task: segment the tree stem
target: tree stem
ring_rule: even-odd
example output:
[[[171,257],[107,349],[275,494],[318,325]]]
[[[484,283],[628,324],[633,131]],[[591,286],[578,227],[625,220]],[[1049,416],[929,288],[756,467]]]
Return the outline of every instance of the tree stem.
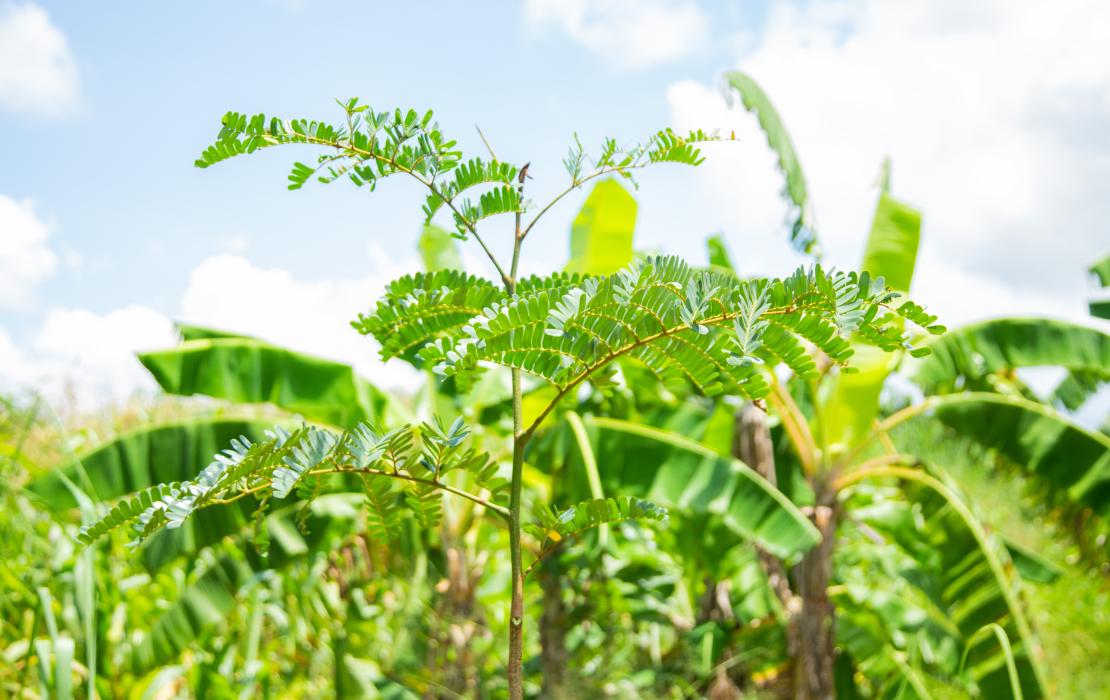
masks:
[[[523,700],[523,631],[524,615],[523,590],[524,578],[521,547],[521,512],[522,478],[524,452],[529,436],[524,433],[522,399],[522,374],[520,369],[511,369],[513,421],[513,461],[512,465],[509,516],[512,589],[510,609],[510,631],[508,669],[509,700]],[[521,214],[518,210],[515,217],[514,245],[510,272],[506,281],[506,291],[511,295],[515,294],[522,240]],[[518,192],[523,202],[523,195],[525,171],[521,171]]]

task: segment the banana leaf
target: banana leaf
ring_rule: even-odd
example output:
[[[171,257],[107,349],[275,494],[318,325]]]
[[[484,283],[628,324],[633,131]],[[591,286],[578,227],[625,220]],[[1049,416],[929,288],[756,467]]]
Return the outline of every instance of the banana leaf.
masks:
[[[1041,404],[1017,397],[981,392],[971,392],[930,398],[935,417],[953,430],[1000,454],[1017,467],[1038,476],[1045,486],[1064,494],[1073,502],[1088,506],[1100,514],[1110,514],[1110,437],[1084,429],[1056,411]]]
[[[176,347],[139,354],[139,359],[166,392],[181,395],[201,394],[239,403],[269,403],[310,420],[341,427],[349,427],[361,421],[388,422],[397,406],[390,396],[360,377],[350,366],[277,347],[256,339],[241,337],[221,337],[185,341]]]
[[[725,86],[737,92],[745,109],[755,114],[771,148],[777,158],[778,166],[785,179],[784,196],[791,205],[791,242],[799,251],[816,254],[818,248],[807,184],[796,150],[780,116],[768,97],[755,80],[743,72],[735,71],[724,74]]]
[[[607,492],[639,497],[692,514],[709,514],[719,517],[733,532],[758,543],[768,551],[784,559],[789,559],[806,551],[820,541],[820,535],[810,522],[786,497],[750,468],[737,460],[721,454],[682,434],[626,420],[591,417],[586,424],[595,431],[595,449]]]
[[[430,272],[445,269],[464,269],[462,258],[454,237],[445,230],[429,223],[424,228],[419,239],[418,247],[423,261],[425,270]]]
[[[867,433],[879,410],[879,398],[886,379],[897,363],[898,357],[869,345],[855,344],[855,353],[851,361],[856,373],[840,373],[834,377],[821,413],[827,443],[833,451],[850,446]],[[921,212],[882,192],[877,203],[861,266],[875,277],[882,276],[889,288],[906,293],[910,288],[915,270],[921,226]]]
[[[950,331],[930,344],[931,354],[919,362],[910,376],[927,393],[947,393],[962,388],[986,388],[984,381],[990,374],[1005,373],[1017,368],[1051,366],[1096,375],[1103,381],[1110,380],[1110,335],[1099,329],[1060,320],[1033,318],[1004,318],[977,323]]]
[[[80,488],[95,501],[109,501],[158,484],[191,479],[210,463],[217,452],[226,448],[231,440],[242,435],[254,441],[264,439],[264,431],[273,426],[273,421],[230,419],[196,419],[146,427],[125,433],[110,442],[78,456],[70,462],[46,473],[34,480],[27,488],[50,509],[59,511],[77,507],[77,502],[66,483],[67,479]]]
[[[569,272],[597,275],[615,272],[631,262],[633,255],[633,238],[637,209],[636,201],[616,180],[602,180],[595,185],[572,224],[571,235],[571,257],[565,269]]]

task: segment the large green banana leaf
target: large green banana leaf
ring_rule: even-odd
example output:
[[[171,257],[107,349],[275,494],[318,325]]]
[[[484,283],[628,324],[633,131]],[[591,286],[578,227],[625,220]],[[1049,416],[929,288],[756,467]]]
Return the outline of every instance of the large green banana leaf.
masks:
[[[953,391],[959,386],[977,388],[983,387],[983,380],[989,375],[1024,367],[1052,366],[1101,376],[1103,380],[1110,380],[1110,335],[1096,328],[1059,320],[1035,318],[1006,318],[980,322],[950,331],[930,344],[931,354],[918,363],[911,376],[927,393],[945,393]]]
[[[265,431],[273,427],[273,421],[227,419],[200,419],[152,426],[126,433],[37,479],[27,488],[53,510],[63,510],[78,506],[66,480],[99,501],[111,501],[161,483],[179,482],[192,479],[237,437],[244,436],[253,441],[265,440]],[[244,500],[233,504],[203,509],[179,528],[163,530],[150,539],[142,549],[143,562],[153,572],[181,555],[195,553],[246,527],[256,504],[253,500]]]
[[[194,478],[213,458],[217,452],[227,448],[231,440],[242,435],[254,441],[264,439],[264,431],[273,426],[273,421],[233,419],[196,419],[146,427],[125,433],[108,443],[79,456],[71,462],[46,473],[32,482],[27,488],[53,510],[74,509],[78,505],[66,482],[66,478],[96,501],[109,501],[161,483],[177,482]]]
[[[952,429],[988,448],[995,450],[1018,467],[1040,477],[1044,484],[1064,493],[1074,502],[1086,505],[1103,515],[1110,514],[1110,437],[1084,429],[1049,407],[1018,397],[982,392],[970,392],[934,397],[929,400],[937,418]]]
[[[360,377],[350,366],[277,347],[256,339],[241,337],[218,337],[185,341],[176,347],[139,354],[139,359],[166,392],[181,395],[201,394],[240,403],[269,403],[310,420],[347,428],[361,421],[387,422],[398,405],[390,396]]]
[[[754,79],[742,72],[735,71],[725,74],[724,79],[727,86],[737,92],[745,109],[755,114],[772,150],[776,155],[779,168],[785,179],[784,196],[792,205],[794,219],[791,229],[791,243],[800,250],[807,253],[817,252],[817,242],[806,180],[793,143],[780,116],[766,94]]]
[[[725,271],[735,273],[736,271],[730,256],[724,236],[719,233],[711,236],[706,240],[710,267],[719,269]]]
[[[633,255],[633,238],[637,207],[635,200],[617,181],[608,179],[597,182],[571,225],[571,257],[565,269],[569,272],[597,275],[615,272],[631,262]]]
[[[922,222],[921,212],[883,192],[880,196],[875,210],[860,269],[871,273],[872,277],[882,276],[889,288],[904,292],[910,289],[915,269]]]
[[[695,514],[711,514],[719,517],[733,531],[756,542],[776,556],[788,559],[808,550],[820,540],[820,535],[809,521],[786,497],[750,468],[737,460],[725,456],[684,435],[637,422],[617,419],[590,417],[587,424],[596,431],[595,450],[604,480],[609,482],[606,492],[642,497],[657,503]]]
[[[898,357],[869,345],[856,344],[852,364],[858,371],[852,374],[840,373],[833,380],[821,413],[826,442],[834,452],[849,447],[868,432],[879,411],[879,397],[886,378],[893,369]],[[906,293],[911,285],[916,264],[921,225],[921,212],[882,192],[877,203],[861,266],[875,277],[882,276],[890,288]]]

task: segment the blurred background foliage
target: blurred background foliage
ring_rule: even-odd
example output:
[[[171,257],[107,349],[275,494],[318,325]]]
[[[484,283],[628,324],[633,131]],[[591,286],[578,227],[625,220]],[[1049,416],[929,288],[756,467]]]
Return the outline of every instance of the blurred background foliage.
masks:
[[[618,523],[565,540],[534,539],[525,666],[530,696],[557,698],[776,698],[794,693],[792,614],[801,562],[791,538],[751,515],[746,482],[729,465],[756,453],[743,435],[760,420],[770,438],[766,478],[808,515],[821,506],[821,488],[832,488],[838,509],[827,594],[836,611],[836,676],[838,697],[1110,697],[1110,526],[1110,425],[1104,416],[1082,428],[1074,418],[1110,378],[1110,339],[1100,326],[1039,319],[1000,319],[948,331],[926,359],[870,357],[861,348],[858,374],[824,374],[816,381],[778,372],[782,414],[660,383],[635,361],[565,401],[537,436],[526,458],[527,497],[556,507],[618,494],[649,497],[671,510],[668,523]],[[394,542],[378,537],[361,490],[338,481],[303,508],[297,498],[258,517],[242,502],[211,508],[133,550],[120,532],[87,549],[75,544],[79,528],[115,499],[161,482],[189,480],[238,435],[259,439],[270,425],[307,422],[343,429],[368,420],[387,426],[432,415],[467,418],[479,446],[504,462],[512,426],[507,373],[492,370],[468,388],[429,379],[412,395],[393,395],[370,385],[349,368],[228,331],[180,326],[181,344],[138,357],[164,391],[92,414],[76,414],[33,395],[4,397],[0,412],[0,694],[6,697],[233,698],[258,697],[502,697],[509,574],[504,530],[466,501],[445,499],[443,521],[431,532],[406,514]],[[604,180],[595,185],[569,235],[567,271],[606,275],[634,259],[635,198],[620,182]],[[885,163],[864,267],[903,291],[911,286],[922,216],[890,193],[890,163]],[[801,166],[780,116],[750,76],[726,78],[746,109],[756,112],[783,173],[794,246],[816,257],[821,253]],[[455,239],[432,224],[418,240],[428,270],[460,266]],[[814,480],[806,454],[835,455],[842,483]],[[705,265],[736,274],[726,239],[709,237]],[[1027,369],[1053,367],[1059,380],[1047,391],[1036,389]],[[1097,285],[1110,283],[1107,260],[1090,268]],[[524,407],[551,398],[538,386]],[[1106,319],[1105,303],[1095,299],[1090,312]]]

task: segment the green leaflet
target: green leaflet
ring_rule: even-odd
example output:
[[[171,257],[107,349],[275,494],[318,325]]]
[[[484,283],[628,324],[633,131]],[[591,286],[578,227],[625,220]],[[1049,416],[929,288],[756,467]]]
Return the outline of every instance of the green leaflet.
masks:
[[[613,273],[631,262],[633,255],[633,237],[637,208],[636,202],[623,186],[614,180],[602,180],[595,185],[572,224],[571,235],[571,257],[565,269],[568,272],[594,275]]]
[[[166,392],[181,395],[202,394],[239,403],[269,403],[313,421],[344,427],[363,421],[383,421],[398,408],[392,398],[363,379],[350,366],[299,353],[250,338],[223,337],[198,340],[188,340],[173,348],[139,354],[139,359]]]
[[[194,478],[216,453],[241,434],[253,439],[263,439],[265,429],[272,427],[272,422],[230,419],[198,419],[152,426],[122,434],[114,440],[77,457],[73,462],[59,467],[34,480],[27,488],[53,510],[73,509],[77,504],[64,482],[63,475],[83,489],[95,500],[108,501],[160,484],[185,481]]]
[[[735,71],[724,74],[725,83],[738,93],[745,109],[755,114],[772,150],[776,154],[779,168],[785,179],[783,195],[791,205],[791,242],[798,250],[808,253],[817,253],[819,249],[808,194],[807,183],[792,141],[781,118],[768,97],[754,79],[742,72]]]
[[[747,466],[736,460],[723,456],[685,436],[665,430],[624,420],[590,417],[586,423],[600,429],[598,456],[605,477],[619,484],[613,491],[644,498],[671,508],[697,514],[711,514],[721,517],[730,529],[754,541],[780,558],[789,558],[808,550],[820,540],[820,535],[806,517],[781,493]]]
[[[819,266],[800,268],[785,279],[743,281],[730,274],[695,270],[677,257],[647,257],[611,275],[572,280],[557,274],[550,284],[535,285],[506,301],[491,303],[460,327],[435,324],[432,328],[411,320],[415,314],[441,318],[454,314],[461,302],[449,303],[441,314],[437,310],[446,296],[470,294],[469,286],[454,293],[449,288],[435,294],[391,293],[373,316],[360,318],[359,326],[374,334],[385,347],[400,335],[413,348],[421,337],[435,340],[422,348],[418,356],[444,376],[465,375],[479,370],[484,362],[517,368],[541,377],[564,391],[619,357],[639,358],[669,386],[692,384],[708,396],[726,392],[759,398],[769,389],[751,350],[757,346],[783,359],[804,374],[814,367],[799,337],[810,341],[838,363],[845,363],[852,352],[844,336],[856,331],[864,341],[888,351],[908,346],[908,339],[891,320],[903,316],[935,332],[943,331],[923,309],[909,301],[893,304],[899,295],[877,287],[866,274],[826,272]]]
[[[550,540],[555,542],[574,537],[589,529],[630,520],[654,520],[663,522],[667,521],[667,510],[655,504],[642,499],[625,496],[620,496],[613,498],[599,498],[581,502],[564,510],[556,511],[543,503],[538,503],[535,512],[537,524],[526,526],[529,532],[542,542]]]
[[[66,478],[84,489],[97,501],[109,501],[129,497],[113,506],[93,530],[78,539],[85,544],[133,520],[159,496],[164,496],[170,488],[192,479],[213,460],[213,455],[240,436],[259,441],[272,426],[272,421],[225,419],[198,419],[152,426],[126,433],[45,474],[27,487],[54,511],[78,506],[66,484]],[[182,554],[195,552],[243,529],[249,522],[253,502],[244,502],[205,510],[176,530],[161,532],[142,549],[144,564],[155,571]]]
[[[432,224],[424,225],[418,244],[425,270],[429,272],[446,269],[464,269],[463,261],[454,237],[443,229]]]
[[[1031,318],[1008,318],[981,322],[953,330],[929,344],[932,354],[918,363],[910,377],[928,393],[948,393],[960,386],[977,389],[987,388],[985,380],[989,375],[1024,367],[1053,366],[1099,375],[1103,381],[1110,379],[1110,335],[1099,329],[1059,320]]]
[[[957,432],[1003,455],[1009,462],[1040,477],[1043,483],[1063,493],[1074,502],[1086,505],[1103,515],[1110,513],[1110,437],[1086,430],[1052,409],[1021,398],[990,393],[974,392],[935,397],[929,400],[938,419]]]

